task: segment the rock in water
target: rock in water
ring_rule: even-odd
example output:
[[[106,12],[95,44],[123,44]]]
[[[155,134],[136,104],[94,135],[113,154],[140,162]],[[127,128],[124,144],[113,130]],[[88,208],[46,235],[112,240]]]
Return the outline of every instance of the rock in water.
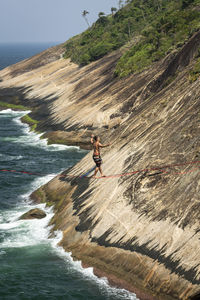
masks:
[[[26,213],[22,215],[19,219],[21,220],[36,219],[41,219],[45,217],[46,217],[46,213],[42,210],[37,208],[33,209],[32,209]]]

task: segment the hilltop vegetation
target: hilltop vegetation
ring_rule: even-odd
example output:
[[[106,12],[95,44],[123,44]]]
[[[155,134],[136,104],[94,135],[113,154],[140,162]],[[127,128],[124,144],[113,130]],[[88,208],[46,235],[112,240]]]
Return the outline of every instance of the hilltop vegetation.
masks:
[[[118,49],[122,46],[122,55],[117,64],[115,72],[115,76],[123,77],[135,72],[138,72],[149,66],[153,62],[159,60],[169,52],[176,48],[181,46],[187,38],[191,36],[194,32],[200,28],[200,0],[133,0],[131,1],[126,1],[126,5],[120,9],[115,14],[113,9],[111,15],[106,16],[101,12],[97,21],[83,33],[68,40],[65,46],[66,47],[65,58],[71,58],[72,61],[82,66],[87,64],[100,58],[114,50]]]

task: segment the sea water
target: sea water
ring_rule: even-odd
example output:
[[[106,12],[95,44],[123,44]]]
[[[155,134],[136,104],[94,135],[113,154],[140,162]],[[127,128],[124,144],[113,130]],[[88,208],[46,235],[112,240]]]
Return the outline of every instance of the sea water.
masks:
[[[0,70],[8,66],[16,63],[34,55],[50,47],[55,45],[55,43],[53,42],[48,42],[44,43],[0,43]]]
[[[126,290],[110,287],[106,278],[97,278],[93,273],[92,268],[83,269],[80,262],[74,262],[70,254],[65,252],[58,244],[62,237],[62,233],[58,231],[54,239],[48,239],[50,229],[48,224],[53,215],[53,208],[47,208],[44,204],[34,205],[30,200],[30,194],[35,190],[50,180],[57,174],[73,165],[87,153],[77,147],[58,145],[47,145],[47,141],[42,139],[36,133],[30,132],[28,125],[21,123],[20,118],[28,112],[18,112],[7,109],[0,112],[0,169],[6,169],[33,172],[43,174],[40,176],[36,176],[12,172],[0,172],[0,300],[6,299],[65,299],[76,300],[81,299],[85,300],[90,299],[104,300],[137,299],[135,295],[130,293]],[[20,216],[27,211],[36,207],[43,209],[47,214],[46,218],[39,220],[19,220]]]
[[[119,299],[136,299],[134,295],[129,293],[125,290],[109,287],[106,278],[98,279],[93,273],[92,268],[85,269],[81,267],[81,262],[74,262],[70,254],[65,252],[62,248],[57,246],[58,242],[62,237],[62,233],[58,232],[56,238],[52,239],[48,239],[49,229],[48,224],[53,215],[53,210],[50,208],[46,208],[44,204],[36,205],[32,204],[29,197],[33,191],[53,178],[56,174],[73,165],[85,155],[85,151],[73,146],[53,145],[48,146],[46,140],[42,140],[37,134],[30,132],[28,126],[20,122],[20,118],[27,112],[15,112],[11,110],[0,111],[0,169],[17,170],[37,173],[41,173],[41,176],[37,176],[12,172],[0,172],[0,299]],[[19,217],[28,210],[36,207],[41,208],[47,213],[47,217],[41,220],[19,220]]]

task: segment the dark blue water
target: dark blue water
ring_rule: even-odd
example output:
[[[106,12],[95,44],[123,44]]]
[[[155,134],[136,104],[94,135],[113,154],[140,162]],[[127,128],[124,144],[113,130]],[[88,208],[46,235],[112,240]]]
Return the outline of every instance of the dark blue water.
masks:
[[[50,47],[55,45],[55,43],[53,42],[51,42],[46,43],[38,43],[34,44],[30,43],[18,44],[7,43],[1,44],[0,42],[0,70],[8,66],[16,63],[34,55],[41,52],[46,49]]]
[[[70,254],[65,252],[57,245],[62,237],[62,233],[58,232],[56,238],[52,239],[48,239],[49,231],[48,224],[53,215],[52,208],[47,208],[43,205],[33,205],[30,201],[29,197],[32,191],[33,191],[53,178],[56,174],[73,165],[85,155],[85,152],[75,147],[70,147],[59,145],[52,145],[48,146],[46,140],[41,140],[37,134],[30,132],[28,126],[20,122],[20,119],[26,112],[14,112],[10,110],[0,111],[0,169],[9,169],[22,170],[47,174],[43,176],[32,176],[23,174],[0,172],[0,300],[15,299],[54,299],[85,300],[89,299],[100,300],[119,300],[136,299],[136,297],[124,290],[116,289],[109,286],[105,279],[98,279],[93,274],[92,269],[83,269],[80,262],[73,262]],[[33,207],[38,207],[44,209],[48,216],[42,220],[18,221],[19,216]]]

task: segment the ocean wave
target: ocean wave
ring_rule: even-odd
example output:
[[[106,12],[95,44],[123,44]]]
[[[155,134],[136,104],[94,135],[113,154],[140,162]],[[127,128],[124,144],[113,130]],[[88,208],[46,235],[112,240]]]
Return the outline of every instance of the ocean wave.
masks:
[[[49,145],[46,146],[48,146],[48,150],[51,151],[60,151],[64,150],[62,151],[69,149],[80,149],[80,147],[76,146],[70,146],[59,144],[53,144]]]
[[[81,261],[74,261],[70,252],[65,252],[63,248],[58,245],[61,240],[63,236],[62,231],[57,231],[54,238],[49,238],[50,231],[52,227],[48,226],[48,225],[54,214],[53,210],[52,208],[48,208],[43,204],[39,204],[37,205],[26,205],[16,208],[16,210],[10,211],[7,212],[6,218],[7,223],[0,224],[0,230],[4,230],[6,234],[3,241],[0,245],[0,254],[5,253],[7,248],[19,248],[36,246],[45,245],[49,245],[50,249],[57,255],[66,263],[67,267],[70,272],[79,274],[83,281],[88,280],[98,286],[99,288],[106,297],[105,299],[112,299],[116,296],[119,300],[137,300],[136,295],[127,291],[123,289],[113,287],[109,285],[107,278],[98,278],[94,273],[92,267],[88,268],[83,268]],[[31,209],[36,207],[42,209],[46,212],[47,216],[45,218],[38,220],[39,219],[31,220],[19,220],[19,218],[22,214]]]
[[[135,294],[129,292],[123,289],[112,287],[109,284],[107,278],[98,278],[95,274],[94,276],[93,268],[83,268],[81,261],[74,261],[70,252],[65,252],[63,248],[58,245],[61,240],[63,236],[62,231],[57,231],[54,238],[49,238],[50,231],[52,227],[48,226],[48,225],[54,214],[53,208],[47,208],[45,204],[31,205],[27,204],[16,207],[13,211],[10,210],[3,216],[6,217],[6,222],[0,225],[0,230],[2,230],[6,233],[3,241],[0,245],[0,254],[5,253],[7,248],[19,248],[36,246],[45,245],[49,245],[54,253],[60,257],[66,264],[70,272],[74,273],[75,271],[81,278],[82,276],[83,281],[88,280],[98,286],[102,293],[106,295],[106,299],[117,297],[117,299],[124,300],[137,300]],[[39,219],[31,220],[19,220],[19,217],[24,213],[31,209],[36,207],[42,209],[46,212],[47,216],[45,218],[38,220]],[[37,181],[37,186],[39,183]]]
[[[48,145],[48,139],[46,138],[41,138],[43,134],[44,133],[41,133],[39,134],[32,131],[30,129],[29,125],[26,124],[21,122],[21,115],[20,117],[14,118],[14,122],[18,123],[23,129],[23,131],[24,135],[23,135],[16,140],[16,142],[20,142],[24,144],[24,143],[33,145],[39,147],[48,149],[48,151],[63,151],[69,149],[80,149],[80,147],[76,146],[71,146],[60,144],[54,144]]]
[[[7,114],[11,116],[16,116],[17,118],[17,116],[21,117],[31,112],[29,111],[15,111],[11,109],[4,109],[6,110],[2,110],[0,111],[0,115],[3,114],[1,115]]]
[[[13,110],[9,109],[4,109],[6,110],[1,110],[0,112],[0,116],[2,114],[12,114],[12,112],[15,112]]]
[[[53,173],[51,174],[50,174],[40,177],[34,179],[30,185],[29,190],[27,193],[21,195],[20,198],[25,202],[31,203],[30,196],[32,193],[43,185],[44,185],[54,178],[54,177],[58,175],[58,173]]]
[[[49,228],[47,226],[49,222],[53,216],[53,212],[51,208],[46,208],[44,204],[37,205],[29,205],[21,208],[16,211],[10,212],[8,216],[7,223],[0,224],[0,230],[5,230],[6,236],[0,246],[1,249],[12,248],[19,248],[36,245],[44,243],[48,243]],[[24,220],[19,220],[19,217],[24,213],[31,209],[36,207],[42,209],[47,213],[46,217],[42,219]]]
[[[62,238],[62,232],[57,232],[55,238],[50,239],[48,238],[50,233],[51,227],[48,225],[54,214],[53,212],[53,208],[48,208],[43,204],[33,205],[30,201],[30,195],[32,192],[48,182],[57,174],[52,173],[48,175],[34,179],[28,188],[29,189],[28,193],[20,195],[22,201],[18,202],[15,207],[8,210],[4,210],[0,216],[0,229],[2,232],[2,236],[3,240],[0,245],[0,254],[2,255],[6,252],[8,248],[20,248],[32,246],[48,245],[48,246],[58,257],[62,258],[63,262],[66,263],[67,267],[78,274],[83,278],[83,280],[87,279],[95,283],[103,292],[107,297],[104,299],[114,299],[116,294],[117,299],[125,300],[137,300],[136,296],[123,289],[117,289],[110,286],[106,278],[99,278],[94,275],[93,268],[83,268],[81,261],[74,261],[70,253],[65,252],[63,248],[58,245]],[[37,147],[44,147],[51,151],[65,150],[71,148],[79,148],[77,147],[58,145],[47,145],[47,140],[40,140],[41,135],[31,132],[29,126],[21,122],[20,118],[28,112],[17,112],[10,110],[5,110],[4,114],[11,114],[15,121],[22,128],[22,136],[16,139],[13,137],[13,142],[17,142],[25,144],[37,145]],[[19,217],[24,213],[35,207],[40,208],[46,212],[47,216],[43,219],[25,220],[19,220]],[[0,114],[2,114],[1,110]]]
[[[91,281],[95,282],[100,288],[101,290],[104,289],[108,297],[108,298],[112,296],[116,296],[121,300],[139,300],[134,293],[132,293],[124,289],[118,288],[117,288],[110,286],[108,281],[106,277],[99,278],[94,274],[93,269],[92,267],[87,268],[83,268],[82,265],[81,261],[74,261],[70,252],[65,252],[65,250],[60,246],[58,246],[59,242],[63,239],[63,235],[61,231],[57,231],[55,237],[52,239],[50,239],[52,247],[53,247],[55,252],[69,265],[70,263],[71,268],[78,272],[82,275],[84,279],[87,278]]]
[[[98,278],[93,272],[93,268],[83,268],[81,261],[74,261],[71,255],[71,253],[65,252],[63,248],[58,246],[59,241],[62,239],[62,233],[57,231],[56,238],[48,239],[50,228],[48,224],[53,215],[52,210],[44,207],[44,205],[38,205],[47,212],[47,217],[43,219],[39,220],[25,220],[15,221],[11,223],[5,224],[1,227],[0,228],[9,231],[9,236],[0,244],[0,255],[6,254],[6,248],[20,248],[34,246],[44,244],[51,246],[52,250],[67,264],[68,268],[71,272],[78,272],[80,276],[82,276],[83,280],[90,280],[102,290],[105,295],[109,296],[106,298],[117,296],[117,299],[126,300],[137,300],[135,295],[123,289],[115,288],[110,286],[106,278]],[[18,217],[19,212],[18,211],[14,218]]]
[[[12,222],[14,223],[6,223],[0,224],[0,230],[7,230],[12,229],[18,227],[18,223],[16,222]]]
[[[12,155],[10,155],[0,154],[0,161],[8,161],[19,160],[23,158],[23,156],[21,155],[16,156]]]
[[[29,145],[33,145],[40,148],[46,149],[49,151],[64,151],[68,149],[75,149],[80,150],[80,146],[71,146],[59,144],[54,144],[48,145],[48,141],[46,138],[42,138],[40,137],[44,134],[42,133],[38,134],[30,130],[30,128],[28,124],[22,122],[21,119],[22,117],[31,112],[32,111],[15,111],[11,109],[8,109],[0,111],[0,114],[5,115],[9,115],[15,118],[13,118],[13,122],[17,123],[18,126],[20,126],[23,134],[22,135],[17,137],[1,138],[1,140],[5,141],[9,141],[15,143],[19,143]]]

